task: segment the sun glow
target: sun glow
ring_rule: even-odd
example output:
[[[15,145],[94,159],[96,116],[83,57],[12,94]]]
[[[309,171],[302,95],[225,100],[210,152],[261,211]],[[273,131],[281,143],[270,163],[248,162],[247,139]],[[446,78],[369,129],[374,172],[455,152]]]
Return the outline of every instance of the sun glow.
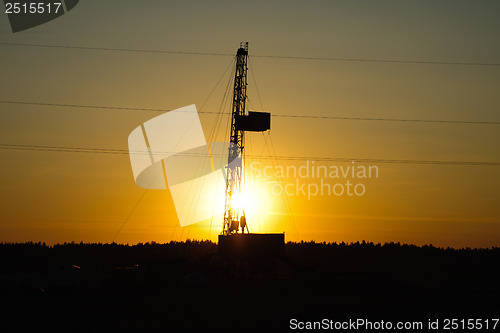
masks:
[[[244,209],[243,205],[244,203],[243,196],[244,198],[244,196],[242,192],[237,192],[233,194],[231,198],[231,207],[237,211]]]
[[[250,228],[251,232],[262,232],[272,208],[274,200],[271,194],[266,191],[266,188],[263,183],[257,182],[253,182],[251,183],[247,183],[244,189],[240,192],[234,193],[231,200],[231,203],[234,209],[238,211],[240,215],[245,215],[247,219],[249,228]]]
[[[253,184],[249,185],[245,188],[244,197],[245,206],[244,208],[246,213],[254,216],[261,215],[265,214],[265,190],[261,187],[256,186]]]

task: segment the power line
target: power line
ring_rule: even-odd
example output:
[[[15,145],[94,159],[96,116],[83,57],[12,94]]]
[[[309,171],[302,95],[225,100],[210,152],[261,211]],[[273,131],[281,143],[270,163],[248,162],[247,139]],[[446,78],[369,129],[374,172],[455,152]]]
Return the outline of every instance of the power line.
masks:
[[[464,124],[490,125],[500,125],[500,122],[490,121],[471,121],[449,120],[440,120],[418,119],[389,118],[382,118],[360,117],[353,117],[331,116],[326,116],[304,115],[273,115],[273,117],[303,118],[318,119],[346,120],[374,121],[402,122],[432,123]]]
[[[221,53],[203,52],[176,51],[141,49],[114,48],[97,47],[75,46],[56,45],[40,44],[15,43],[5,42],[0,42],[0,45],[13,46],[31,47],[54,48],[69,49],[86,50],[109,51],[125,52],[148,53],[170,54],[193,55],[218,56],[235,56],[232,54]]]
[[[403,159],[387,159],[365,158],[349,158],[327,157],[322,157],[300,156],[295,157],[287,156],[276,156],[277,159],[281,160],[304,161],[312,161],[335,162],[353,162],[391,164],[417,164],[440,165],[453,165],[486,166],[500,166],[500,162],[480,161],[458,161],[436,160],[417,160],[413,159],[409,160]]]
[[[355,117],[333,116],[307,115],[273,114],[272,117],[291,118],[321,119],[340,120],[369,121],[401,122],[428,123],[460,124],[489,125],[500,125],[500,122],[496,121],[472,121],[450,120],[415,119],[393,118],[367,117]],[[151,108],[131,107],[102,106],[96,105],[61,104],[57,103],[50,103],[28,102],[0,100],[0,103],[7,104],[32,105],[43,106],[64,107],[79,108],[119,110],[141,111],[156,112],[165,112],[172,111],[172,109]],[[221,114],[218,112],[198,111],[199,114]]]
[[[128,154],[128,150],[122,149],[95,148],[81,147],[54,146],[42,145],[31,145],[9,144],[0,144],[0,149],[23,150],[31,150],[48,151],[65,152],[88,153],[94,153],[117,154]],[[146,151],[140,153],[147,153]]]
[[[31,105],[44,106],[66,107],[77,108],[90,108],[99,109],[122,110],[144,111],[161,112],[165,112],[172,111],[172,109],[143,108],[122,107],[110,106],[87,105],[73,104],[47,103],[33,102],[10,101],[6,100],[0,100],[0,103],[9,104]]]
[[[389,63],[404,64],[442,65],[476,66],[500,66],[500,63],[459,62],[445,61],[431,61],[409,60],[385,59],[344,58],[336,57],[320,57],[298,56],[264,55],[254,55],[251,57],[258,58],[278,59],[301,60],[326,61],[353,62]],[[0,45],[10,46],[33,47],[71,49],[83,50],[106,51],[145,53],[168,54],[190,55],[211,56],[235,56],[232,54],[227,53],[207,52],[173,51],[163,50],[141,49],[119,48],[94,47],[80,46],[55,45],[43,44],[13,43],[9,42],[0,42]]]
[[[269,160],[274,159],[292,161],[311,161],[334,162],[342,162],[349,163],[353,162],[391,164],[409,164],[432,165],[452,165],[475,166],[500,166],[500,162],[486,161],[461,161],[439,160],[396,159],[362,158],[328,157],[314,156],[296,156],[282,155],[278,156],[268,155],[246,155],[247,157],[252,158]],[[1,144],[0,149],[11,150],[45,151],[56,152],[116,154],[123,155],[129,154],[129,150],[125,149],[93,148],[85,147],[52,146],[36,145]],[[199,154],[189,153],[178,153],[176,155],[197,157],[201,156]],[[149,154],[149,151],[131,151],[130,154]],[[156,152],[155,154],[163,154],[166,152]],[[218,156],[222,154],[213,154],[213,156]]]
[[[380,59],[373,59],[351,58],[344,58],[322,57],[312,57],[290,56],[284,56],[262,55],[254,55],[251,57],[258,58],[268,58],[285,59],[306,60],[329,61],[357,62],[385,63],[408,64],[438,65],[449,65],[472,66],[500,66],[500,63],[488,63],[466,62],[437,61],[429,61],[407,60]]]

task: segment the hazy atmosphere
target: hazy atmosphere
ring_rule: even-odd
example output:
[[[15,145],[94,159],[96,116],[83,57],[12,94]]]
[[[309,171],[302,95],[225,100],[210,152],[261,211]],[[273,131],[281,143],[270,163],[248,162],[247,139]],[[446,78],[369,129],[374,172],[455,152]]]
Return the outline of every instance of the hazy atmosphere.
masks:
[[[311,240],[333,242],[395,242],[457,247],[500,247],[500,19],[500,3],[496,1],[232,1],[111,1],[83,0],[70,12],[46,24],[13,34],[6,14],[0,15],[0,154],[2,162],[0,169],[0,242],[42,241],[50,244],[76,241],[129,243],[194,239],[215,239],[222,229],[222,220],[218,218],[181,228],[169,190],[145,190],[135,185],[127,145],[128,134],[142,123],[169,110],[196,104],[207,142],[227,140],[229,111],[223,99],[239,42],[249,42],[249,109],[271,112],[271,132],[249,134],[246,140],[247,183],[252,190],[248,223],[252,232],[285,232],[285,241]],[[223,109],[226,114],[218,128],[215,114]]]

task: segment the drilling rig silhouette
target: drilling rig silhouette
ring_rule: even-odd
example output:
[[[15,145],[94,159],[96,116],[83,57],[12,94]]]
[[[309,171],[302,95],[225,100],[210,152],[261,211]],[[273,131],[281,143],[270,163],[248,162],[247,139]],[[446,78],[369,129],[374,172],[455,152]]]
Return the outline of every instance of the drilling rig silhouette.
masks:
[[[244,164],[245,132],[262,132],[270,129],[271,114],[267,112],[246,111],[247,94],[248,50],[248,42],[240,43],[236,56],[236,63],[233,94],[231,119],[230,138],[226,176],[225,206],[222,231],[218,238],[219,253],[225,260],[242,262],[248,266],[265,261],[272,265],[275,259],[284,255],[284,233],[279,234],[269,233],[250,233],[244,209],[246,196],[242,195],[244,189],[244,179],[245,175]],[[236,206],[235,197],[244,199],[242,203]]]

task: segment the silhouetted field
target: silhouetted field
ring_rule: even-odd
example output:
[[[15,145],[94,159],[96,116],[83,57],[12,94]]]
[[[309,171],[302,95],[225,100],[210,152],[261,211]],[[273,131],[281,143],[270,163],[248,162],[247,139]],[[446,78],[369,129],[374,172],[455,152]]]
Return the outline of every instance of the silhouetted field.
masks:
[[[0,244],[0,292],[7,309],[3,311],[4,322],[12,322],[19,331],[94,332],[117,331],[271,331],[288,331],[291,318],[307,321],[315,321],[324,319],[343,320],[362,318],[387,321],[408,320],[426,322],[438,318],[477,319],[498,318],[500,314],[500,248],[484,249],[446,249],[429,246],[421,247],[391,243],[382,245],[369,243],[333,244],[306,242],[285,244],[285,256],[278,258],[254,258],[250,260],[228,260],[217,253],[217,244],[207,241],[188,241],[163,244],[151,243],[134,245],[69,243],[50,247],[40,243]]]

